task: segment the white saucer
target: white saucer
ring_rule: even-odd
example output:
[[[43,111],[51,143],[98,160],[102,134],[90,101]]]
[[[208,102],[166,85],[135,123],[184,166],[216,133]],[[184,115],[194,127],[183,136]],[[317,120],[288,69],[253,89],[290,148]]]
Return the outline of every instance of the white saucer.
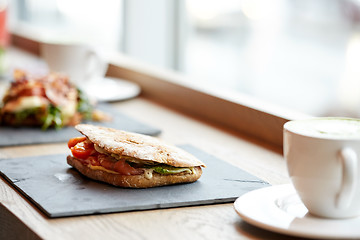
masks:
[[[141,90],[139,86],[135,83],[121,79],[108,77],[99,79],[93,80],[85,85],[82,89],[89,95],[97,99],[97,101],[103,102],[112,101],[119,101],[129,99],[138,96]]]
[[[235,201],[234,206],[236,211],[244,221],[261,228],[279,233],[300,237],[313,238],[329,238],[333,239],[356,238],[360,238],[360,217],[345,219],[329,219],[319,218],[309,214],[307,209],[301,202],[292,185],[288,184],[286,185],[281,185],[268,187],[249,192],[241,196]]]

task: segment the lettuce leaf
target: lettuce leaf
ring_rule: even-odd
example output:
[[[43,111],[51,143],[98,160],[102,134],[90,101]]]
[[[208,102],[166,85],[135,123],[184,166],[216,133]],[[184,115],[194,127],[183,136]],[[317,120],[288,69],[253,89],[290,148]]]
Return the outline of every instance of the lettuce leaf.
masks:
[[[191,173],[193,172],[191,168],[171,167],[173,166],[163,165],[159,165],[151,168],[156,172],[160,174],[175,174],[184,172]]]
[[[83,118],[86,120],[91,120],[92,117],[93,107],[90,102],[90,101],[85,93],[79,89],[77,89],[78,93],[78,98],[77,111],[82,114]]]
[[[51,126],[54,126],[56,130],[62,128],[63,124],[63,122],[61,116],[61,111],[59,108],[52,105],[49,105],[48,110],[48,114],[44,117],[43,121],[42,130],[46,130],[47,129]]]

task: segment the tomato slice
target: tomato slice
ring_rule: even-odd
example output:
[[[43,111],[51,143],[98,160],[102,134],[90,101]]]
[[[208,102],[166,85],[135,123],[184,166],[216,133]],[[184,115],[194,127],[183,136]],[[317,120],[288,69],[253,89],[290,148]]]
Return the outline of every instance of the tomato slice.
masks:
[[[38,86],[34,85],[36,86],[29,87],[21,90],[18,94],[18,96],[41,96],[45,97],[46,95],[45,96],[45,91],[43,87],[42,86]]]
[[[100,164],[98,160],[98,158],[95,154],[95,156],[90,156],[87,158],[87,162],[88,160],[89,162],[92,166],[100,166]]]
[[[86,140],[86,137],[84,136],[79,137],[71,138],[68,142],[68,148],[70,148],[74,147],[77,143],[82,142]]]
[[[96,153],[96,152],[92,143],[87,141],[83,141],[76,144],[76,145],[70,148],[72,153],[74,157],[82,159],[86,159],[87,158],[92,154]]]
[[[94,144],[88,140],[84,137],[77,137],[73,138],[68,141],[68,145],[74,157],[82,160],[83,164],[90,164],[94,166],[101,166],[109,170],[115,171],[122,175],[135,175],[142,174],[144,170],[131,167],[125,160],[115,160],[111,157],[104,154],[98,153],[94,148]]]

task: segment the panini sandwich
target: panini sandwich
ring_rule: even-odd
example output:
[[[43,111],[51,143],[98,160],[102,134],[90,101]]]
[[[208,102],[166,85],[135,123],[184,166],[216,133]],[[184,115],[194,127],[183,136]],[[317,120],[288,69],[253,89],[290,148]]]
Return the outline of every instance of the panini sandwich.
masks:
[[[85,136],[69,139],[68,146],[73,154],[67,157],[67,163],[84,175],[92,179],[108,183],[116,186],[130,188],[147,188],[174,184],[194,182],[199,179],[202,173],[202,167],[206,167],[204,163],[189,153],[172,145],[167,144],[154,137],[103,127],[86,124],[79,124],[74,127]]]

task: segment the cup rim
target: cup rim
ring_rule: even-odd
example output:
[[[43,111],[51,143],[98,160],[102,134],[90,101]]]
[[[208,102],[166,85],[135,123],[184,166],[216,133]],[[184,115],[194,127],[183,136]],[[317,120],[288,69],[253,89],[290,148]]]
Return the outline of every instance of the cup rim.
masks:
[[[293,120],[291,120],[287,122],[283,125],[283,132],[287,131],[294,134],[301,136],[313,138],[317,139],[336,140],[360,140],[360,133],[355,135],[346,135],[326,134],[322,134],[320,131],[319,133],[309,132],[300,131],[296,129],[289,129],[289,125],[290,125],[294,122],[304,121],[323,120],[338,120],[353,121],[358,121],[360,126],[360,119],[356,118],[344,117],[311,117],[313,118],[308,118]]]

